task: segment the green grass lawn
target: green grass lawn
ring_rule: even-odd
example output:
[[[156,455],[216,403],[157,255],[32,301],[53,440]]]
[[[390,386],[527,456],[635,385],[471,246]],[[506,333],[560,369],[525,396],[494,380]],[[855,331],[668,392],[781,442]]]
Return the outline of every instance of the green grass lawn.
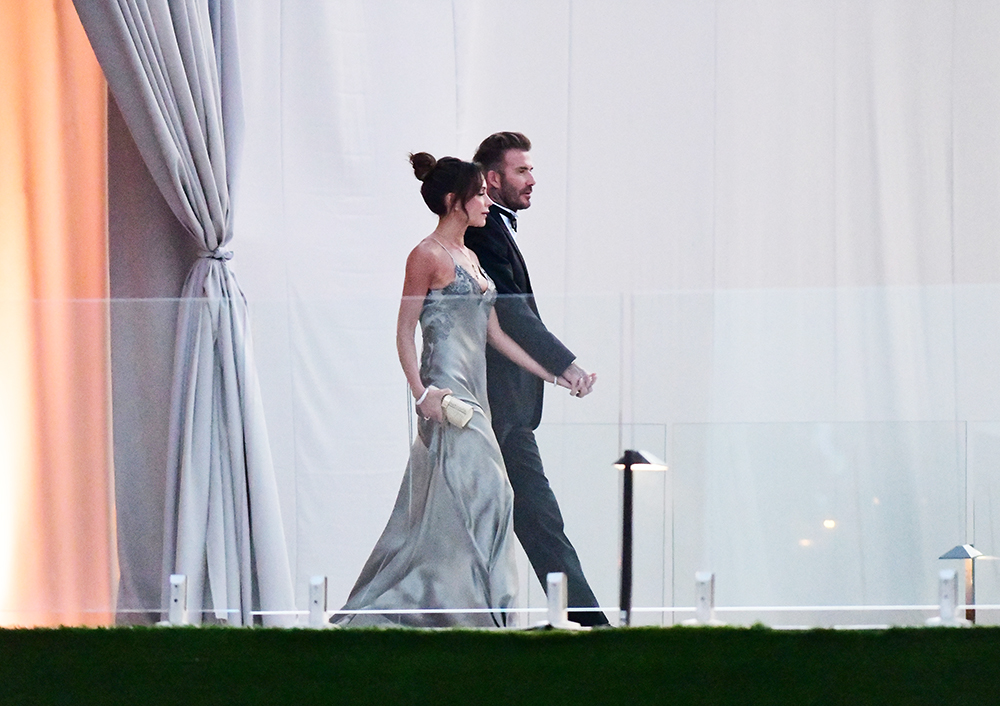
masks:
[[[777,631],[753,628],[654,628],[608,629],[584,633],[544,632],[376,630],[290,630],[209,628],[152,628],[0,630],[0,704],[84,704],[88,703],[181,704],[619,704],[675,703],[694,704],[1000,704],[1000,628],[946,629],[897,629],[881,631]]]

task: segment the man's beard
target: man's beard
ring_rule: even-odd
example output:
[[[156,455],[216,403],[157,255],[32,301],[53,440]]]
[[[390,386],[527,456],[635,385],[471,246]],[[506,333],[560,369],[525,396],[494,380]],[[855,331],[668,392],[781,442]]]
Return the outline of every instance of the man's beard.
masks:
[[[500,205],[504,206],[513,211],[516,211],[530,206],[530,201],[524,206],[521,205],[521,193],[514,188],[509,182],[501,178],[500,191],[499,189],[500,201]]]

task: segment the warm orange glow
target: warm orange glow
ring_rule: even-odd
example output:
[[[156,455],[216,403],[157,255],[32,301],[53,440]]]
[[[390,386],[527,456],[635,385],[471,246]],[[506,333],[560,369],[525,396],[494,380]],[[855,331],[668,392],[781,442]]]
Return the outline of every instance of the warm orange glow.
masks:
[[[35,2],[0,0],[0,625],[102,624],[111,621],[114,563],[110,481],[106,203],[106,85],[71,1]]]

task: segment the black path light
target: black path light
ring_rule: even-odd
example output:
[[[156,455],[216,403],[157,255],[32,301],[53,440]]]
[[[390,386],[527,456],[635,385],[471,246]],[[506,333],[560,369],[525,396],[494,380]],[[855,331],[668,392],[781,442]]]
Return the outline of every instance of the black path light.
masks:
[[[668,471],[667,465],[648,452],[635,450],[626,450],[621,458],[614,464],[615,468],[623,471],[622,539],[621,562],[620,605],[620,626],[630,626],[630,620],[632,597],[633,493],[633,480],[632,476],[634,471]]]

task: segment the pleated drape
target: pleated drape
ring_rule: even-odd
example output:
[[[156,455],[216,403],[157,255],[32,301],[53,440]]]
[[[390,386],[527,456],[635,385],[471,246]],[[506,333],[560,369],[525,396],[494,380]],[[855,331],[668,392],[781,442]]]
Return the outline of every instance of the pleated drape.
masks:
[[[272,461],[252,351],[247,303],[228,262],[233,253],[225,247],[233,237],[231,204],[242,130],[242,111],[233,1],[210,0],[106,2],[101,0],[76,0],[75,4],[117,102],[148,169],[175,216],[196,241],[202,253],[184,284],[177,326],[164,520],[163,603],[165,607],[170,573],[188,576],[189,606],[194,623],[206,612],[233,625],[251,623],[251,611],[264,610],[264,624],[286,624],[289,616],[272,612],[292,610],[294,600]]]

